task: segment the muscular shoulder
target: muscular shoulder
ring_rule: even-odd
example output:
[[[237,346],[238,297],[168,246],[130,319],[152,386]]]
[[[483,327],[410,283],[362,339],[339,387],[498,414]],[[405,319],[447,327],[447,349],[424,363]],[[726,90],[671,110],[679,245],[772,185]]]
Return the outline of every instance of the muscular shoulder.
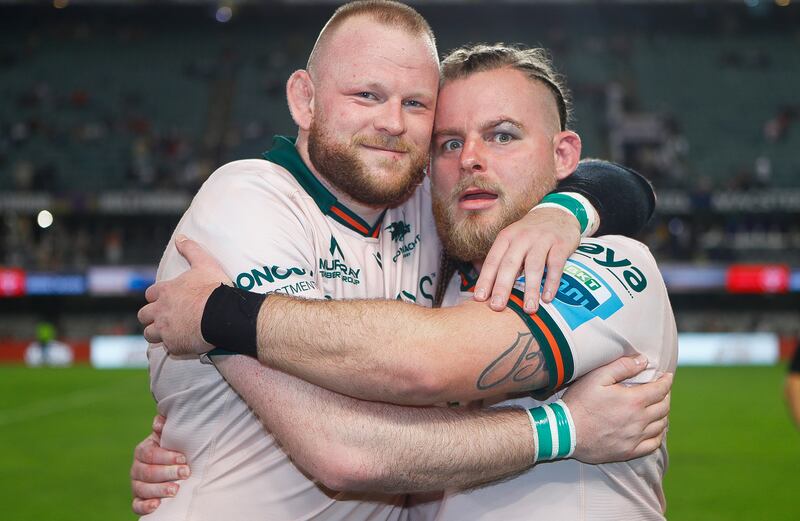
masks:
[[[602,236],[602,237],[583,239],[577,249],[567,261],[558,294],[557,302],[575,305],[579,302],[589,301],[593,303],[602,294],[604,288],[609,291],[627,294],[631,298],[643,294],[654,294],[665,295],[666,291],[655,260],[647,246],[633,239],[622,236]],[[525,282],[524,277],[516,281],[515,289],[523,291]]]
[[[289,271],[307,276],[313,266],[314,252],[311,227],[304,207],[298,201],[298,187],[289,173],[279,166],[264,160],[244,160],[226,164],[215,171],[201,188],[176,229],[176,233],[182,233],[199,242],[219,260],[234,281],[239,274],[259,270]],[[174,266],[173,270],[180,272],[186,265],[169,244],[162,263]]]
[[[195,199],[201,199],[218,200],[233,204],[239,197],[245,197],[249,194],[254,194],[258,197],[275,196],[288,199],[295,195],[301,188],[289,172],[282,167],[269,161],[258,159],[249,159],[231,162],[222,166],[212,173],[199,191]],[[229,195],[237,196],[230,200]]]
[[[649,293],[665,291],[656,262],[648,247],[633,239],[622,236],[605,236],[596,238],[584,239],[579,246],[577,250],[570,258],[570,264],[579,265],[583,263],[609,276],[621,286],[626,292],[641,293],[650,286]],[[654,279],[655,285],[650,285],[650,279]]]
[[[538,314],[538,326],[551,332],[541,336],[555,345],[553,358],[559,367],[563,367],[564,382],[625,354],[644,353],[650,361],[654,370],[671,370],[674,366],[677,350],[676,330],[667,292],[654,258],[646,246],[632,239],[619,236],[605,236],[583,240],[566,264],[557,293],[552,303],[543,305]],[[652,374],[642,374],[642,379],[652,378]],[[521,285],[514,289],[519,294]]]
[[[223,234],[240,235],[244,232],[257,233],[262,236],[270,234],[272,229],[284,226],[301,225],[304,219],[302,209],[297,206],[297,193],[302,190],[290,174],[283,168],[268,161],[255,159],[231,162],[217,169],[202,186],[193,200],[184,218],[194,221],[198,226]]]

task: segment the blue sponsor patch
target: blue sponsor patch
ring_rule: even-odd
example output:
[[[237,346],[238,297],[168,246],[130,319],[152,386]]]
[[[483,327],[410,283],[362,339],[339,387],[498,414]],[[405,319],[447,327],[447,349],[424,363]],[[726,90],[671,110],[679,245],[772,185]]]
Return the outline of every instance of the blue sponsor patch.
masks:
[[[573,259],[569,259],[563,273],[558,291],[552,303],[569,327],[573,330],[595,317],[606,320],[623,307],[623,302],[609,284],[594,271],[583,264]]]

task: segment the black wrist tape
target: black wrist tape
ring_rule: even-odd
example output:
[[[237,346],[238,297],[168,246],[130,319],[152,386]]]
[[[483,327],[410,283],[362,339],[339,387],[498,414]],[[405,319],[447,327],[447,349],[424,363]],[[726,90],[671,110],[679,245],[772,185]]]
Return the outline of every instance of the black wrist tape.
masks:
[[[594,235],[618,234],[634,237],[641,232],[655,211],[655,194],[649,182],[642,176],[633,170],[611,162],[595,159],[583,159],[573,174],[560,182],[554,192],[576,192],[587,198],[596,209],[600,218],[600,226]]]
[[[257,343],[257,321],[260,308],[268,295],[255,293],[221,284],[210,295],[204,309],[201,324],[201,334],[206,342],[230,352],[258,358]]]

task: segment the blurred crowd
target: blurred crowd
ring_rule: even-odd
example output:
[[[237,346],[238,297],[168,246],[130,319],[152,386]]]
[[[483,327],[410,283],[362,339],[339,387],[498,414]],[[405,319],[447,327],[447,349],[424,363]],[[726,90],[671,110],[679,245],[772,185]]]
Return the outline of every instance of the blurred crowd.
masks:
[[[85,16],[22,19],[16,26],[0,21],[0,72],[8,81],[0,82],[0,92],[8,102],[0,108],[0,192],[46,192],[64,197],[53,227],[39,229],[33,214],[0,208],[0,264],[40,269],[83,269],[90,264],[155,263],[179,212],[172,211],[112,219],[94,214],[82,194],[135,191],[177,191],[192,194],[216,166],[230,160],[257,156],[268,147],[271,134],[293,131],[284,100],[284,81],[311,45],[307,32],[315,30],[317,21],[299,15],[283,24],[265,7],[228,32],[209,18],[197,19],[199,9],[186,8],[194,17],[170,19],[172,31],[154,29],[155,14],[148,10],[131,10],[135,17],[98,9]],[[747,10],[685,6],[668,10],[629,9],[596,13],[603,25],[554,8],[530,25],[507,24],[503,38],[524,41],[533,30],[568,77],[576,102],[576,128],[584,137],[585,155],[614,159],[644,173],[659,190],[681,190],[693,206],[680,212],[662,211],[647,232],[646,241],[662,260],[797,262],[800,234],[795,213],[715,213],[706,203],[719,190],[800,189],[800,164],[790,152],[800,141],[796,95],[790,83],[800,81],[800,67],[791,67],[792,49],[800,33],[796,26],[771,28],[781,22]],[[773,75],[782,75],[789,87],[771,83],[771,95],[752,105],[733,106],[736,92],[725,92],[730,82],[739,82],[745,94]],[[462,42],[464,34],[449,28],[450,11],[431,9],[430,17],[443,52]],[[694,82],[714,82],[719,77],[728,82],[710,88],[720,99],[707,99]],[[671,23],[678,20],[684,25],[679,35]],[[636,29],[617,32],[615,24]],[[672,78],[686,65],[685,77]],[[772,43],[747,46],[747,41]],[[108,56],[96,52],[107,47]],[[726,121],[740,122],[727,128]]]
[[[30,271],[83,272],[93,266],[156,265],[183,208],[174,207],[100,213],[94,206],[103,193],[118,192],[121,200],[161,193],[193,194],[216,166],[235,159],[259,157],[275,133],[291,133],[294,128],[284,100],[284,81],[308,53],[321,20],[329,14],[330,6],[305,8],[253,3],[241,8],[227,27],[214,21],[204,6],[153,5],[97,6],[59,11],[25,5],[0,22],[0,215],[0,267],[21,267]],[[642,237],[661,263],[781,263],[800,267],[800,221],[797,208],[718,211],[711,202],[719,192],[772,190],[800,194],[800,108],[796,93],[800,80],[800,26],[796,12],[703,3],[660,6],[599,4],[578,9],[549,4],[515,5],[515,15],[479,6],[422,5],[444,52],[464,43],[465,27],[485,41],[523,42],[548,46],[568,80],[575,100],[575,128],[583,137],[585,155],[612,159],[637,169],[653,182],[661,198],[659,212]],[[53,320],[64,338],[86,338],[97,333],[138,334],[140,330],[131,309],[108,310],[102,298],[70,311],[66,320],[56,297],[29,301],[30,312],[0,317],[0,338],[27,337],[42,317]],[[703,311],[676,309],[681,331],[770,331],[800,337],[797,310]],[[17,194],[38,193],[52,194],[54,222],[48,228],[37,225],[36,209],[2,204]]]

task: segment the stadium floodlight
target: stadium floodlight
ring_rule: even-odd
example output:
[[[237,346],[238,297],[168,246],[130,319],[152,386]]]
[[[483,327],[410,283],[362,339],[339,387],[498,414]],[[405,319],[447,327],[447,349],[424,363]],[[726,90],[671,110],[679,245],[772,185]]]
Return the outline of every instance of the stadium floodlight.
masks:
[[[51,212],[47,210],[41,210],[37,216],[37,223],[39,227],[45,229],[52,225],[54,220],[53,216]]]

